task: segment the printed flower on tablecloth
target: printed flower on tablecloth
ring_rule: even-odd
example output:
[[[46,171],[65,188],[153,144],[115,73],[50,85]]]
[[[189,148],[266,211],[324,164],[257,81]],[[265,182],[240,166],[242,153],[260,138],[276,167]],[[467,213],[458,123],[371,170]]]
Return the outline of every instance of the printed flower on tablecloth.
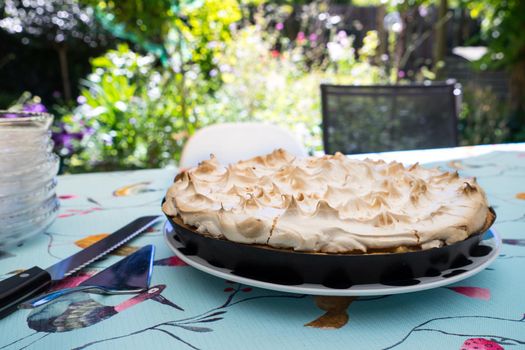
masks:
[[[152,183],[148,181],[143,181],[145,182],[134,183],[136,184],[126,185],[121,187],[113,191],[113,196],[117,197],[121,197],[140,194],[150,192],[159,191],[159,189],[153,189],[148,186]]]
[[[237,291],[235,288],[231,287],[225,287],[223,291],[227,293],[236,293]],[[240,291],[245,292],[251,292],[253,289],[250,287],[243,287],[245,288],[241,288]],[[226,283],[231,285],[236,284],[235,282],[227,280],[225,280],[225,284]]]
[[[524,246],[525,248],[525,239],[504,239],[502,240],[503,244],[505,244],[517,246]]]
[[[475,349],[480,350],[503,350],[505,349],[496,342],[483,338],[470,338],[465,341],[461,347],[460,350],[471,350]]]
[[[104,233],[99,234],[91,235],[81,239],[74,242],[78,247],[82,248],[86,248],[102,239],[106,238],[110,234]],[[109,254],[120,256],[126,256],[133,253],[138,250],[138,247],[125,245],[116,249]]]
[[[490,300],[490,290],[486,288],[477,287],[463,286],[459,286],[455,287],[446,287],[446,289],[448,289],[460,294],[473,298],[485,300]]]
[[[525,192],[520,192],[515,195],[516,198],[521,200],[525,200]]]
[[[64,195],[60,195],[57,197],[61,200],[67,200],[77,198],[77,196],[72,194],[62,194]]]
[[[98,211],[103,210],[102,208],[94,207],[93,208],[83,209],[67,209],[65,213],[58,214],[58,218],[65,218],[75,216],[80,216],[89,214]]]
[[[188,266],[188,264],[187,264],[178,257],[174,255],[170,257],[162,259],[156,260],[154,262],[154,266],[170,266],[174,267],[181,266]]]

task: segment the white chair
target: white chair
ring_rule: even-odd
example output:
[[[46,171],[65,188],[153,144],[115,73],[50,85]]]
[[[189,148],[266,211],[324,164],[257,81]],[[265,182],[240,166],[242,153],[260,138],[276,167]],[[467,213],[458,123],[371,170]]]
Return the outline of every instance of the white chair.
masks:
[[[234,163],[240,160],[247,159],[255,156],[267,154],[278,148],[282,148],[295,156],[302,157],[307,155],[305,148],[295,139],[291,133],[277,126],[269,124],[249,122],[251,123],[231,123],[217,124],[202,128],[195,133],[188,141],[183,149],[179,166],[183,170],[198,165],[199,162],[210,158],[210,154],[214,154],[219,162],[225,165]]]

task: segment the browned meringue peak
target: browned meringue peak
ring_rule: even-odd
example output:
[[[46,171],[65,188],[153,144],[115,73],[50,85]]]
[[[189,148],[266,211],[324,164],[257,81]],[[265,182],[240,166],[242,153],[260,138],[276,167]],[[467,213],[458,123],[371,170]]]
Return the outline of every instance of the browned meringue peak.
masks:
[[[234,196],[244,197],[252,188],[250,187],[242,186],[242,187],[232,183],[225,187],[221,192],[227,195]]]
[[[344,203],[338,206],[337,206],[339,213],[341,219],[345,219],[366,220],[366,218],[373,214],[373,211],[369,203],[360,197],[352,197]]]
[[[258,178],[252,168],[239,169],[233,165],[229,165],[227,168],[228,180],[228,186],[235,185],[242,187],[247,187],[252,186],[258,182]]]
[[[283,149],[276,149],[271,153],[263,156],[259,156],[243,161],[239,161],[236,165],[240,168],[256,168],[277,169],[294,161],[295,157],[287,152]]]
[[[317,181],[318,176],[322,174],[322,169],[314,168],[316,169],[310,169],[302,167],[299,165],[290,164],[280,168],[276,173],[274,177],[277,182],[284,183],[290,183],[294,180],[298,178],[307,179],[316,179]]]
[[[476,194],[480,189],[476,182],[476,180],[474,177],[473,179],[469,181],[469,180],[466,181],[461,185],[460,190],[462,193],[468,196]]]
[[[198,193],[194,193],[189,195],[175,200],[175,204],[179,212],[185,213],[190,213],[208,211],[208,210],[215,211],[219,210],[221,207],[220,203],[204,195]]]
[[[176,208],[175,201],[175,197],[171,196],[169,196],[169,191],[166,195],[165,200],[162,205],[162,211],[168,215],[170,216],[174,216],[178,215],[177,206]]]
[[[450,172],[442,172],[432,175],[429,177],[429,181],[433,183],[437,183],[450,182],[459,178],[459,175],[457,171],[449,173]]]
[[[283,214],[283,216],[288,214],[290,209],[293,209],[294,205],[299,209],[297,214],[305,216],[326,217],[336,218],[339,219],[339,213],[337,209],[333,207],[325,200],[317,198],[316,194],[305,195],[301,193],[297,196],[292,196],[292,202]]]
[[[284,209],[288,204],[287,199],[281,193],[276,186],[274,188],[269,190],[263,189],[259,192],[258,190],[256,193],[256,199],[262,206],[271,208]]]
[[[437,246],[454,243],[481,229],[484,225],[488,210],[485,194],[474,179],[461,178],[457,174],[424,168],[416,164],[406,168],[399,163],[368,160],[351,160],[340,154],[315,158],[296,159],[281,149],[268,155],[254,158],[224,168],[212,158],[182,175],[168,191],[163,209],[169,215],[179,215],[185,223],[197,227],[200,232],[227,238],[234,241],[249,243],[267,243],[276,247],[283,247],[301,250],[326,252],[365,251],[378,248],[391,249],[405,245]]]
[[[166,197],[167,198],[171,198],[175,196],[175,194],[176,194],[183,191],[190,185],[190,181],[188,172],[183,172],[168,190]]]
[[[403,164],[395,161],[393,161],[389,163],[375,163],[379,165],[379,173],[384,176],[394,176],[400,173],[405,171]]]
[[[169,188],[165,197],[165,201],[162,206],[163,211],[167,214],[173,216],[178,214],[177,208],[175,204],[175,199],[184,195],[184,193],[192,193],[194,190],[193,184],[189,180],[189,174],[185,171],[178,180]],[[188,189],[191,185],[191,187],[188,191]]]
[[[304,192],[308,190],[315,185],[319,186],[323,186],[323,179],[314,175],[309,174],[303,169],[298,166],[292,165],[288,165],[275,172],[275,173],[272,179],[282,193],[293,193]]]
[[[206,194],[217,190],[226,186],[229,180],[229,175],[228,170],[218,165],[215,170],[210,172],[206,171],[205,172],[199,171],[199,167],[192,169],[183,173],[182,178],[183,181],[188,181],[194,185],[197,192],[202,194]],[[205,164],[205,168],[210,168],[210,163]]]
[[[411,195],[419,197],[427,195],[429,193],[427,185],[425,181],[421,179],[414,179],[416,180],[412,182],[410,186],[410,193]]]
[[[359,198],[357,194],[355,189],[351,187],[338,187],[328,184],[327,183],[326,190],[322,195],[321,198],[323,198],[334,208],[339,208],[343,205],[345,205],[348,201]]]
[[[271,193],[272,191],[277,193],[279,190],[272,177],[273,176],[260,175],[258,178],[257,184],[256,186],[261,188]]]
[[[446,214],[450,214],[450,209],[448,206],[444,205],[439,205],[439,207],[434,209],[429,210],[429,214],[430,218],[436,217],[437,216]]]
[[[212,181],[200,180],[196,178],[193,174],[190,173],[188,174],[189,182],[185,189],[187,193],[188,192],[194,192],[203,195],[207,196],[208,195],[215,190],[213,189],[216,188],[220,186],[219,184]]]
[[[223,175],[224,169],[212,153],[209,160],[205,160],[199,163],[199,166],[191,169],[191,172],[196,178],[210,181],[214,181],[217,177],[221,177]]]
[[[398,189],[398,185],[395,183],[393,179],[386,178],[381,182],[380,187],[386,191],[390,197],[400,197],[402,194],[400,190]]]
[[[410,223],[416,221],[407,215],[402,214],[393,212],[388,210],[382,210],[371,218],[363,220],[364,223],[368,223],[376,227],[388,227],[395,226],[395,224],[401,222],[406,223]]]
[[[421,167],[420,168],[419,162],[417,162],[413,164],[408,167],[407,169],[409,172],[420,169]]]
[[[338,159],[331,156],[325,156],[321,158],[307,158],[306,161],[302,161],[299,166],[304,168],[309,175],[314,178],[318,181],[323,182],[329,182],[332,184],[343,184],[347,176],[346,168],[342,162]],[[312,162],[311,159],[316,159]]]
[[[389,193],[385,191],[372,191],[362,197],[364,200],[368,202],[370,208],[373,209],[380,210],[385,209],[389,209],[390,205],[387,199],[389,195]]]
[[[265,243],[270,233],[270,228],[266,220],[255,218],[249,217],[243,220],[239,220],[235,222],[236,227],[236,231],[242,233],[242,235],[248,239],[259,239],[259,243]],[[260,239],[262,235],[263,239]]]
[[[252,194],[248,194],[247,196],[243,197],[240,198],[240,208],[244,211],[255,211],[259,210],[263,207]]]

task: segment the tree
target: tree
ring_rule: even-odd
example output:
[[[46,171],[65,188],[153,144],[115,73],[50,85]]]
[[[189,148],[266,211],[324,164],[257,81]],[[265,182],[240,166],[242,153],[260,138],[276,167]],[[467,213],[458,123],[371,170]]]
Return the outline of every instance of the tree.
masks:
[[[525,21],[524,17],[525,11],[525,1],[521,0],[464,0],[464,4],[470,11],[471,16],[482,19],[483,38],[488,42],[488,51],[478,64],[481,69],[494,68],[505,69],[509,71],[510,77],[509,85],[510,95],[511,122],[509,126],[514,135],[514,140],[523,140],[525,136],[525,37]]]
[[[106,29],[116,37],[130,41],[146,52],[154,54],[159,58],[162,65],[178,85],[179,91],[177,98],[181,108],[181,117],[186,121],[192,133],[191,125],[188,121],[196,116],[191,115],[191,104],[195,102],[195,97],[190,95],[187,78],[188,72],[201,74],[201,79],[192,79],[198,81],[206,81],[202,84],[196,88],[201,89],[196,96],[203,96],[216,90],[221,84],[221,78],[213,58],[224,49],[224,43],[231,39],[229,26],[241,19],[241,11],[237,0],[190,0],[182,2],[171,0],[151,0],[121,1],[99,0],[82,0],[85,4],[93,6],[97,17]]]
[[[71,100],[71,87],[69,79],[69,73],[67,53],[70,47],[81,45],[95,47],[106,44],[107,36],[101,29],[94,17],[93,9],[81,5],[74,0],[32,0],[28,1],[14,0],[5,0],[0,3],[0,12],[2,16],[0,27],[10,33],[21,37],[22,43],[38,46],[51,43],[58,55],[65,100]]]

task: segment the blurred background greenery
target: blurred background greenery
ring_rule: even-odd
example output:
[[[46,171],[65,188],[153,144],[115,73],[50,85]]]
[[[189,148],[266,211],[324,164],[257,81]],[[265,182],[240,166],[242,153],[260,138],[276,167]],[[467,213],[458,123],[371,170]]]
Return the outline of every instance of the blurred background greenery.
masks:
[[[197,128],[217,122],[254,120],[273,122],[290,130],[313,152],[322,150],[319,83],[324,82],[355,84],[404,84],[412,81],[456,79],[463,84],[463,104],[460,119],[460,143],[465,144],[525,141],[525,18],[525,2],[518,0],[407,0],[306,1],[224,0],[131,0],[127,1],[87,0],[0,0],[0,108],[50,111],[57,117],[53,128],[56,151],[62,158],[62,172],[74,172],[159,167],[177,163],[184,143]]]

